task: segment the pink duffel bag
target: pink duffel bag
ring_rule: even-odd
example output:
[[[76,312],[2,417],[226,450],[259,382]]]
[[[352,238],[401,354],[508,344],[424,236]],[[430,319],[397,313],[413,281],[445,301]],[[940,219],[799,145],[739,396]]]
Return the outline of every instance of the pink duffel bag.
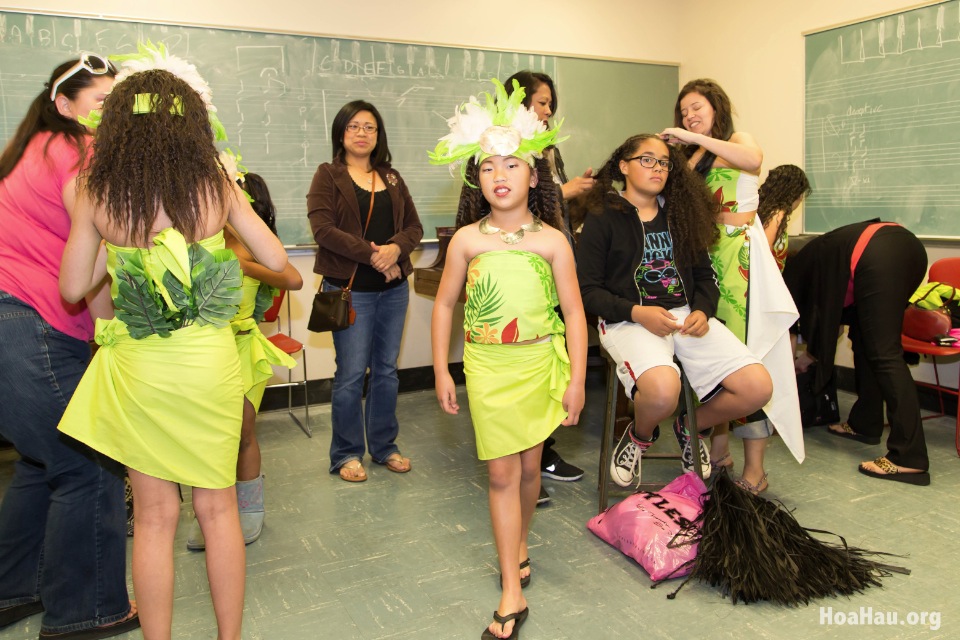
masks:
[[[689,575],[698,546],[680,538],[674,539],[681,528],[696,519],[701,511],[706,488],[702,480],[693,472],[683,474],[656,492],[642,492],[631,495],[588,521],[587,528],[600,538],[640,563],[654,581]]]

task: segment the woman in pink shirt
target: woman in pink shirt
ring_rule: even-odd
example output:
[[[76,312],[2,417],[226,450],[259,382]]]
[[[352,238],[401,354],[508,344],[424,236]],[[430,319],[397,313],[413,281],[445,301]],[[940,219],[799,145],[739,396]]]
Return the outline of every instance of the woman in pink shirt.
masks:
[[[57,431],[57,424],[89,360],[93,323],[86,303],[69,304],[60,297],[58,282],[61,257],[69,232],[76,175],[91,149],[92,138],[79,120],[98,107],[111,87],[117,70],[103,57],[86,53],[57,67],[0,156],[0,433],[21,454],[0,508],[0,628],[42,611],[40,638],[107,638],[139,627],[136,610],[127,597],[125,565],[126,547],[123,481],[116,464]]]

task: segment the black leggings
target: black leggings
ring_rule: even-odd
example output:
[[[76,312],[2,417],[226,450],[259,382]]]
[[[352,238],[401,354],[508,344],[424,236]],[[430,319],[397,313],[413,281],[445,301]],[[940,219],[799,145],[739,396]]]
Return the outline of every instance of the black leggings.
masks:
[[[922,243],[907,229],[897,226],[880,228],[865,248],[854,274],[854,304],[844,310],[844,322],[849,323],[854,359],[857,400],[850,412],[848,422],[857,433],[870,436],[881,436],[884,422],[883,409],[884,403],[891,428],[887,443],[887,458],[896,465],[927,471],[929,466],[915,383],[904,360],[901,339],[903,313],[909,299],[923,280],[927,266],[927,256]]]

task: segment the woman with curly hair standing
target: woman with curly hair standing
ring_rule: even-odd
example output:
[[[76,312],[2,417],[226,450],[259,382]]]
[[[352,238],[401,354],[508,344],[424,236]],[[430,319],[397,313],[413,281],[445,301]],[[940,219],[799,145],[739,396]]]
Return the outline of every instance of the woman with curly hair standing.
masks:
[[[664,139],[683,144],[688,166],[703,176],[719,210],[719,240],[709,249],[721,292],[716,316],[764,362],[775,381],[773,399],[763,410],[734,421],[733,433],[744,441],[744,465],[737,485],[755,494],[766,490],[769,485],[763,462],[769,438],[776,429],[799,462],[804,457],[799,407],[790,354],[788,329],[796,319],[796,310],[770,253],[762,224],[757,215],[759,178],[764,153],[750,134],[734,130],[732,105],[725,91],[711,79],[689,81],[681,90],[675,106],[674,126],[660,133]],[[711,448],[711,465],[713,469],[733,467],[728,441],[729,425],[723,424],[714,431]]]
[[[653,134],[634,135],[617,148],[599,171],[596,186],[584,197],[587,213],[577,251],[577,269],[585,310],[598,316],[601,344],[616,361],[618,374],[629,398],[634,400],[635,418],[616,448],[610,468],[613,480],[624,487],[640,477],[641,456],[659,436],[658,423],[675,412],[680,390],[679,370],[672,360],[676,354],[699,398],[704,402],[697,411],[697,425],[701,433],[719,423],[758,409],[770,399],[772,381],[762,365],[738,339],[715,318],[719,293],[707,252],[717,236],[714,209],[701,181],[687,167],[682,153]],[[682,413],[673,425],[681,449],[685,471],[708,462],[705,446],[692,443]],[[623,191],[612,190],[613,182],[623,183]]]
[[[134,493],[133,579],[145,639],[171,638],[174,588],[173,542],[181,510],[177,483],[193,486],[193,506],[207,542],[206,565],[220,639],[240,640],[245,578],[244,546],[234,485],[243,407],[243,385],[236,343],[230,325],[242,297],[240,264],[233,252],[225,249],[223,231],[227,222],[260,264],[279,273],[288,263],[281,243],[255,213],[219,162],[207,105],[196,87],[164,69],[149,69],[121,77],[105,101],[92,164],[83,174],[60,278],[60,291],[66,300],[78,300],[109,271],[116,319],[98,323],[96,339],[101,346],[60,422],[60,430],[127,466]],[[102,241],[106,241],[106,261],[98,258]]]

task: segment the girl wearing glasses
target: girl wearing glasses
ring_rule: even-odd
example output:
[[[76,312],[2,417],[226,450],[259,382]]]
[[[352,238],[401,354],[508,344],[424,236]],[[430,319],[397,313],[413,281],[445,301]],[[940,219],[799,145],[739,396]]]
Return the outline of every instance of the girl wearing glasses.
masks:
[[[314,272],[323,275],[322,291],[352,288],[352,305],[357,317],[350,327],[333,333],[336,367],[332,391],[332,438],[330,450],[330,472],[349,482],[363,482],[368,477],[361,461],[368,450],[373,461],[398,474],[411,471],[410,459],[402,455],[396,442],[400,430],[396,412],[398,389],[397,365],[409,296],[407,278],[413,270],[410,255],[424,234],[414,202],[400,174],[392,167],[384,121],[374,105],[360,100],[343,105],[332,124],[332,162],[319,165],[307,196],[308,216],[318,248]],[[364,381],[368,367],[370,372],[365,407],[363,401]]]
[[[244,546],[234,485],[243,408],[243,383],[236,341],[229,324],[241,301],[242,270],[235,254],[225,248],[223,229],[228,222],[261,266],[280,273],[287,265],[287,256],[279,240],[257,216],[219,162],[208,107],[200,92],[207,84],[196,74],[184,74],[193,84],[160,67],[132,73],[126,70],[104,103],[93,163],[82,173],[60,277],[60,293],[68,300],[80,299],[106,270],[113,277],[110,291],[118,317],[97,326],[97,342],[101,345],[60,422],[59,429],[127,466],[134,497],[133,579],[145,638],[171,638],[174,591],[173,544],[181,510],[177,483],[193,487],[193,506],[207,542],[206,565],[220,639],[240,640],[245,578]],[[181,70],[187,65],[172,56],[150,61]]]
[[[720,286],[717,317],[762,360],[773,377],[775,393],[769,404],[755,414],[737,418],[732,431],[743,440],[744,462],[742,474],[736,481],[738,486],[755,494],[767,490],[768,483],[763,463],[769,437],[775,428],[798,461],[804,458],[801,421],[789,340],[789,328],[797,316],[796,309],[783,282],[771,253],[763,224],[757,213],[759,202],[759,175],[764,154],[750,134],[733,130],[732,104],[723,89],[712,80],[698,79],[687,83],[680,92],[675,107],[675,126],[664,130],[660,135],[665,139],[683,144],[687,164],[703,177],[719,208],[719,241],[711,247],[711,256]],[[729,450],[729,425],[724,424],[715,429],[711,447],[711,464],[714,469],[734,467]]]
[[[127,596],[125,569],[126,545],[122,470],[77,442],[59,437],[56,427],[88,363],[94,328],[90,310],[82,299],[71,303],[61,298],[58,286],[61,259],[71,223],[69,211],[75,197],[74,179],[92,148],[90,132],[77,121],[99,106],[113,84],[116,71],[109,61],[89,53],[58,66],[34,100],[0,157],[0,434],[14,445],[21,456],[0,508],[0,628],[37,612],[44,612],[40,635],[70,638],[95,631],[104,638],[136,628],[139,619]]]
[[[659,436],[658,423],[674,413],[681,388],[679,371],[673,360],[676,355],[699,398],[704,402],[697,410],[696,419],[700,431],[762,407],[771,396],[771,379],[761,363],[715,316],[720,295],[707,250],[716,241],[715,208],[699,177],[687,168],[684,155],[652,133],[630,137],[616,149],[597,174],[597,185],[579,202],[587,211],[577,251],[577,270],[585,311],[598,315],[601,344],[618,363],[617,371],[629,398],[634,400],[635,418],[617,446],[611,464],[612,479],[624,488],[640,478],[641,456]],[[674,423],[674,432],[681,446],[684,470],[695,470],[694,464],[708,462],[704,445],[691,444],[682,413]],[[624,185],[622,191],[612,189],[614,182]]]

